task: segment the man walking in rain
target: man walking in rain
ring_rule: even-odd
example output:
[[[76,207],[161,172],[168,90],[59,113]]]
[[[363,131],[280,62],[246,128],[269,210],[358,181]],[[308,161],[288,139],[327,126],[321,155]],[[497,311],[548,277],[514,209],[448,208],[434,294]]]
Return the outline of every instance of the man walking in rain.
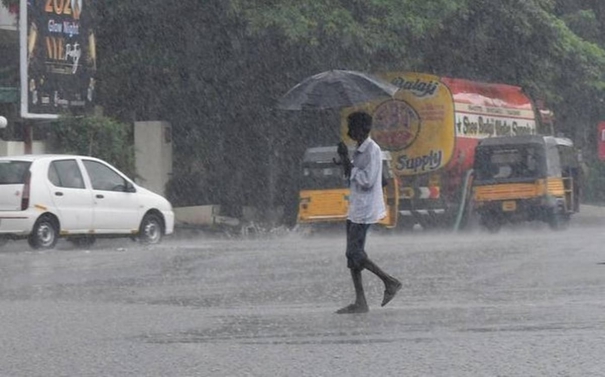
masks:
[[[356,295],[355,302],[338,310],[336,314],[364,313],[369,311],[362,283],[362,270],[366,269],[373,273],[383,281],[385,289],[381,307],[390,302],[402,286],[400,281],[384,272],[373,262],[369,259],[365,251],[365,243],[368,227],[386,216],[386,211],[382,188],[382,153],[380,147],[369,136],[372,125],[372,117],[364,112],[354,112],[348,116],[348,136],[358,144],[352,160],[348,157],[348,149],[344,143],[339,143],[338,151],[343,167],[345,175],[350,180],[349,212],[346,225],[347,243],[346,251],[347,265],[350,270]]]

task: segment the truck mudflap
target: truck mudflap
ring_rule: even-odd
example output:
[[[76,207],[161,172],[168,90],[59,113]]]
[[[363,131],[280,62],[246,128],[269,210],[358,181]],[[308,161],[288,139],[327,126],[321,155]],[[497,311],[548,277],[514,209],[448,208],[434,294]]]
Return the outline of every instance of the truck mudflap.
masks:
[[[442,222],[441,219],[445,213],[447,208],[441,200],[441,191],[439,186],[426,184],[429,183],[428,175],[418,177],[414,177],[408,182],[409,184],[400,187],[399,220],[401,228],[410,228],[417,224],[421,225],[423,228],[432,227]]]
[[[441,180],[441,176],[435,175],[428,179],[429,185],[420,185],[403,187],[401,194],[403,198],[400,202],[399,210],[400,218],[403,227],[409,227],[418,224],[425,228],[442,228],[453,226],[456,230],[465,224],[468,219],[468,210],[471,198],[470,183],[472,180],[472,169],[465,174],[464,184],[460,184],[445,190],[438,184]]]
[[[413,199],[404,199],[400,201],[399,212],[400,217],[399,222],[402,227],[409,228],[417,224],[421,225],[424,228],[434,228],[446,226],[450,224],[452,220],[450,206],[441,198],[415,198]]]
[[[421,199],[425,199],[434,200],[440,199],[441,195],[440,187],[434,186],[429,186],[413,187],[410,186],[406,187],[402,187],[401,190],[400,197],[405,200]]]

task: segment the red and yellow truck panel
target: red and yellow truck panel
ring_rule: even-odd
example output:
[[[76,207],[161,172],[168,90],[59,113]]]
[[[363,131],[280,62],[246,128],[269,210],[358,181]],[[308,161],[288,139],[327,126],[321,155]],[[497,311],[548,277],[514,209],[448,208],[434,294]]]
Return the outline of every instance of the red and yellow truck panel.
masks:
[[[352,111],[365,110],[372,114],[374,119],[372,137],[383,149],[391,153],[394,172],[400,179],[400,213],[407,215],[431,211],[446,213],[456,210],[467,171],[472,168],[475,148],[480,139],[495,136],[533,134],[537,133],[537,120],[533,103],[520,87],[503,84],[491,84],[419,73],[392,72],[378,75],[401,88],[392,99],[379,100],[356,107],[343,110],[341,124],[342,138],[349,144],[353,143],[346,135],[346,118]]]

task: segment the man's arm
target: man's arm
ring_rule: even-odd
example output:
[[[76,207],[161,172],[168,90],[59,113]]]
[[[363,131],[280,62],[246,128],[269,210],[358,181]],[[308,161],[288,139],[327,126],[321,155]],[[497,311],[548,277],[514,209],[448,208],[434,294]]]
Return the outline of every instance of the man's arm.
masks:
[[[380,149],[376,148],[370,152],[370,159],[369,163],[365,166],[361,167],[356,166],[352,168],[351,176],[351,180],[356,182],[362,189],[367,190],[371,189],[378,181],[381,170],[382,158]]]

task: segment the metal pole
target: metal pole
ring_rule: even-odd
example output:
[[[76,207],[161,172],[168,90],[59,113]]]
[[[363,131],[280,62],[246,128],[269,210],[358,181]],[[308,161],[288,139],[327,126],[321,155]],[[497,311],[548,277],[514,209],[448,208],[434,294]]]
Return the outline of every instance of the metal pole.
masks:
[[[28,122],[24,122],[23,126],[23,128],[24,153],[27,154],[32,154],[33,135],[33,131],[32,124]]]

